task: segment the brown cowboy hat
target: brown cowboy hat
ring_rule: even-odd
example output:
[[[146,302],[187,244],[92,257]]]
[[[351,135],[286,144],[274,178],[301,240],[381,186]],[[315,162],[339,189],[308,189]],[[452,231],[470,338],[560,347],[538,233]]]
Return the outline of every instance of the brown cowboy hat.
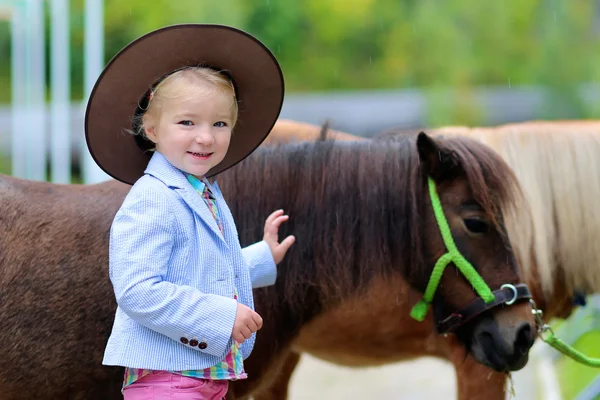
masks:
[[[140,111],[140,104],[147,100],[148,89],[173,70],[189,66],[200,65],[226,71],[231,77],[235,88],[239,109],[238,118],[228,151],[223,161],[211,169],[206,176],[210,177],[235,165],[256,149],[267,136],[278,118],[282,106],[284,94],[284,82],[281,68],[272,53],[258,40],[245,32],[228,26],[208,24],[184,24],[165,27],[149,33],[135,40],[118,53],[108,64],[97,81],[90,95],[85,116],[85,133],[87,146],[95,162],[110,176],[125,183],[132,184],[142,176],[152,154],[147,140],[130,134],[134,114]]]

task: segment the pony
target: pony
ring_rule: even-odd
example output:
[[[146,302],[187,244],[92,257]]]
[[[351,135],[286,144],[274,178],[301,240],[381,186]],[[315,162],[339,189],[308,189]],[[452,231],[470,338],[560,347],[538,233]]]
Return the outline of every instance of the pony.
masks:
[[[423,135],[394,143],[321,141],[262,148],[235,167],[218,176],[219,182],[235,215],[242,242],[254,241],[265,216],[275,205],[284,207],[293,220],[283,229],[294,233],[298,240],[279,268],[279,278],[274,286],[255,290],[256,310],[265,318],[252,355],[247,361],[248,371],[257,379],[233,385],[230,398],[247,396],[267,369],[285,359],[304,328],[346,303],[361,306],[365,311],[373,301],[394,305],[407,295],[416,302],[427,286],[435,261],[447,251],[427,193],[428,177],[432,177],[456,245],[497,295],[502,284],[518,285],[522,279],[505,228],[515,223],[528,230],[528,218],[523,218],[524,202],[516,177],[499,157],[483,145],[468,139],[436,139]],[[108,238],[111,221],[130,187],[114,181],[90,185],[61,185],[0,176],[0,338],[0,391],[5,399],[120,399],[123,369],[100,365],[116,307],[108,275]],[[503,373],[524,367],[536,332],[530,306],[524,299],[509,306],[486,306],[467,280],[454,272],[445,272],[432,302],[428,320],[441,320],[465,305],[479,305],[477,317],[455,324],[451,338],[461,343],[468,357]],[[364,326],[379,324],[379,336],[349,335],[357,357],[388,353],[380,338],[389,335],[395,324],[388,325],[390,315],[370,315]],[[393,317],[400,320],[409,318],[394,311]]]
[[[320,127],[307,123],[284,119],[278,119],[265,140],[261,143],[261,147],[265,147],[288,143],[308,141],[313,141],[321,138],[321,136],[331,139],[346,141],[362,140],[363,138],[359,137],[343,132],[329,128],[329,121],[327,121]]]
[[[514,229],[509,234],[517,251],[525,255],[530,248],[532,257],[523,257],[519,261],[535,300],[547,319],[568,317],[576,306],[585,304],[585,294],[600,292],[600,268],[591,267],[600,256],[600,245],[593,240],[600,235],[600,212],[595,211],[594,203],[600,196],[600,121],[533,121],[507,124],[496,127],[476,128],[462,126],[444,127],[427,130],[434,137],[464,136],[480,142],[497,152],[509,165],[519,179],[531,208],[534,241],[517,239],[524,233]],[[414,296],[399,298],[393,308],[378,302],[370,303],[369,312],[381,315],[387,313],[395,324],[390,343],[396,346],[396,351],[374,357],[356,357],[350,347],[339,343],[344,334],[332,338],[331,331],[350,331],[367,316],[356,314],[357,305],[345,304],[313,321],[302,330],[276,379],[265,380],[253,394],[255,400],[286,399],[290,379],[304,352],[336,364],[357,367],[375,366],[408,360],[423,356],[431,356],[451,361],[456,372],[457,398],[461,400],[481,399],[492,400],[504,400],[507,374],[499,374],[463,355],[461,345],[436,333],[433,321],[429,320],[419,323],[408,318],[399,322],[391,315],[406,315],[414,302]],[[391,129],[375,136],[372,140],[393,140],[413,135],[414,131],[403,132],[399,129]],[[311,130],[304,124],[302,139],[307,140],[319,140],[321,128],[313,125]],[[366,140],[357,135],[339,140]],[[407,292],[412,293],[405,281],[398,282]]]

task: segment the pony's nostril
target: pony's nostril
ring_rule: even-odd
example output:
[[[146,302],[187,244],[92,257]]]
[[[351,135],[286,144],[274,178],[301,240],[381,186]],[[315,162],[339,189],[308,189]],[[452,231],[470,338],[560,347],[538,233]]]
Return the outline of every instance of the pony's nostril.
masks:
[[[529,323],[524,323],[518,330],[515,340],[514,347],[516,351],[520,351],[524,353],[533,345],[534,339],[531,326]]]
[[[505,362],[502,355],[502,349],[497,345],[493,335],[490,332],[484,331],[478,334],[478,340],[481,345],[484,352],[486,356],[488,361],[497,368],[504,368]]]

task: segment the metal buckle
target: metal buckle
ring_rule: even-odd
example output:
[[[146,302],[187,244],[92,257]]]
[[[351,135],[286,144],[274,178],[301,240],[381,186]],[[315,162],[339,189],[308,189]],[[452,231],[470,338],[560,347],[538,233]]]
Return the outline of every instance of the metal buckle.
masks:
[[[515,286],[511,284],[503,284],[501,287],[501,289],[503,289],[507,288],[512,290],[513,292],[513,297],[512,299],[505,302],[506,305],[511,305],[516,301],[518,296],[518,292]]]

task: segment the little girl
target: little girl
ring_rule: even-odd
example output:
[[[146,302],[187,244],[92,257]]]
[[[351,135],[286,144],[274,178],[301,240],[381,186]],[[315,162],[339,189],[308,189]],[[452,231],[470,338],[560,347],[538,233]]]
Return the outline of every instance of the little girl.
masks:
[[[251,353],[257,332],[262,326],[262,318],[254,310],[251,288],[272,285],[276,276],[276,267],[295,240],[291,235],[278,244],[278,228],[288,217],[279,209],[266,218],[263,241],[241,249],[233,219],[217,184],[206,179],[234,165],[251,153],[265,138],[279,115],[283,98],[283,77],[275,58],[260,42],[245,33],[229,27],[213,25],[177,25],[152,32],[131,43],[111,61],[97,82],[90,98],[86,115],[86,138],[90,152],[100,167],[113,177],[133,186],[114,219],[110,234],[110,275],[118,305],[112,332],[107,344],[103,364],[126,367],[123,388],[124,399],[223,399],[227,393],[229,380],[246,378],[243,362]]]

